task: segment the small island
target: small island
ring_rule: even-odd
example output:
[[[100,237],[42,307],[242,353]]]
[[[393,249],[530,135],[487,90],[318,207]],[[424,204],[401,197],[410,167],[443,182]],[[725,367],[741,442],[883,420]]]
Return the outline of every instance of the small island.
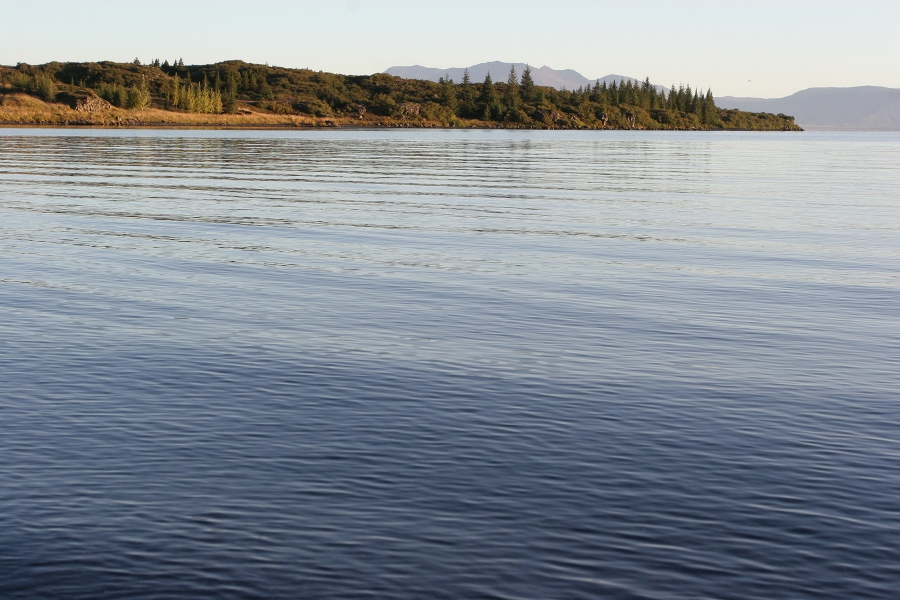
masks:
[[[353,76],[230,61],[209,65],[185,65],[182,60],[143,64],[137,59],[132,63],[50,63],[35,66],[21,63],[14,67],[0,66],[0,125],[15,126],[172,127],[397,127],[442,128],[699,130],[802,131],[791,116],[717,108],[711,90],[703,92],[688,85],[668,88],[630,80],[568,90],[534,85],[529,68],[519,75],[513,68],[504,81],[494,82],[489,74],[483,82],[471,82],[467,72],[460,83],[447,79],[436,82],[401,78],[382,73],[366,76]]]

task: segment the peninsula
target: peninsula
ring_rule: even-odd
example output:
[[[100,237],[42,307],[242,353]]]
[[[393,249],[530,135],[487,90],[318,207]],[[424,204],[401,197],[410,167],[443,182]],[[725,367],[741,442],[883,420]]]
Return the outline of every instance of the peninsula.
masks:
[[[185,65],[183,61],[142,63],[136,59],[133,63],[50,63],[39,65],[0,66],[0,125],[167,127],[439,127],[476,128],[802,131],[791,116],[718,108],[711,92],[684,86],[672,87],[667,93],[649,81],[598,82],[571,91],[536,85],[527,66],[520,74],[513,68],[496,83],[489,73],[483,81],[473,82],[465,72],[460,82],[442,78],[437,82],[401,78],[383,73],[363,77],[229,61],[210,65]]]

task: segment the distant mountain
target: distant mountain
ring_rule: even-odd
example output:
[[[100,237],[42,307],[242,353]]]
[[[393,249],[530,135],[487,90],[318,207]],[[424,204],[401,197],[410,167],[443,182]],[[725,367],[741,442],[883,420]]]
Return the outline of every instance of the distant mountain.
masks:
[[[625,80],[638,81],[631,77],[611,74],[597,79],[590,79],[571,69],[559,70],[545,66],[538,68],[532,67],[532,77],[537,85],[553,87],[557,89],[563,89],[574,90],[587,85],[592,85],[598,80],[608,84]],[[416,66],[397,66],[391,67],[384,72],[392,75],[410,79],[428,80],[437,82],[441,77],[448,77],[458,83],[462,80],[465,68],[450,68],[444,69]],[[494,82],[505,82],[513,64],[519,76],[527,66],[523,63],[507,63],[499,61],[478,64],[468,67],[470,77],[473,82],[481,82],[489,72]]]
[[[718,107],[756,112],[781,113],[794,116],[797,124],[809,130],[900,131],[900,89],[870,86],[843,88],[810,88],[783,98],[771,99],[733,97],[716,97]]]

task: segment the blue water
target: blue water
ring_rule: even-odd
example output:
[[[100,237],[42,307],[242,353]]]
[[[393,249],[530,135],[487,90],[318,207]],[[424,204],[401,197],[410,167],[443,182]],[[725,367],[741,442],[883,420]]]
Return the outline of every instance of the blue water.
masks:
[[[900,134],[415,131],[242,132],[5,130],[0,130],[0,598],[534,598],[893,598],[900,587],[900,310]]]

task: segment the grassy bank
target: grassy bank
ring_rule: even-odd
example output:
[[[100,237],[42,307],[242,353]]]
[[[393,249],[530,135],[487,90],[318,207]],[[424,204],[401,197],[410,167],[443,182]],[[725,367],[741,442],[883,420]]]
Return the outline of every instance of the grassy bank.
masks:
[[[606,125],[575,123],[529,125],[521,123],[495,122],[468,119],[438,120],[424,118],[408,119],[397,119],[375,115],[365,116],[361,119],[353,116],[327,116],[274,114],[247,109],[237,114],[200,114],[152,108],[138,110],[113,107],[103,110],[91,112],[77,111],[63,103],[48,102],[20,93],[0,94],[0,126],[113,127],[129,127],[267,128],[329,127],[436,128],[453,127],[457,128],[550,129],[630,129],[614,122]],[[634,129],[709,130],[767,130],[771,131],[800,130],[800,128],[773,115],[728,111],[729,117],[741,120],[739,127],[702,127],[691,124],[660,126],[652,122],[647,126],[648,116],[640,114]]]

